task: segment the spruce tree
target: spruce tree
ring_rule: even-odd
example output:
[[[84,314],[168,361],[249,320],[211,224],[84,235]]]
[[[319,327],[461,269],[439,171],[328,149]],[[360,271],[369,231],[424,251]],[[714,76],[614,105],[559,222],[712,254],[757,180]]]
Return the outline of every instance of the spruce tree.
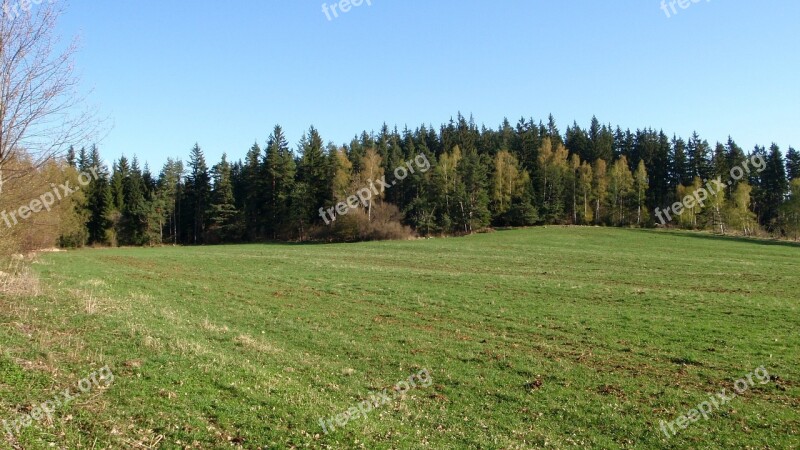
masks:
[[[312,126],[307,134],[301,141],[301,156],[298,168],[298,180],[305,184],[305,195],[309,206],[295,210],[296,215],[306,210],[308,214],[304,223],[308,224],[323,221],[320,217],[311,212],[332,202],[330,163],[324,149],[323,141],[318,131]],[[295,202],[300,200],[296,197]]]
[[[73,146],[70,146],[67,152],[66,159],[66,163],[71,167],[75,168],[77,167],[76,154]]]
[[[785,200],[788,186],[786,176],[785,166],[782,154],[779,148],[776,144],[772,144],[769,151],[766,161],[766,168],[761,174],[762,207],[761,224],[771,230],[775,230],[778,224],[781,206]]]
[[[264,202],[266,201],[265,184],[261,167],[262,150],[256,141],[248,151],[243,169],[244,196],[243,203],[246,228],[250,239],[257,239],[261,237],[265,221],[263,216],[264,208]]]
[[[290,207],[295,178],[296,168],[293,155],[280,125],[276,125],[268,140],[264,165],[265,196],[266,227],[268,234],[272,239],[276,239],[290,219]]]
[[[491,216],[489,211],[488,180],[488,167],[490,163],[477,154],[477,150],[473,149],[463,155],[457,169],[460,175],[460,183],[456,186],[454,204],[457,208],[457,216],[466,234],[481,230],[489,224]]]
[[[689,174],[692,179],[699,178],[703,180],[708,179],[711,175],[710,154],[709,156],[710,147],[707,141],[701,140],[697,132],[694,132],[688,142],[687,146],[689,169]]]
[[[208,234],[211,242],[217,243],[222,242],[233,242],[239,240],[241,228],[239,220],[239,213],[235,205],[231,175],[231,166],[227,160],[227,155],[223,154],[221,161],[211,169],[214,183],[210,207],[208,213],[208,219],[209,225]]]
[[[685,186],[691,184],[693,178],[691,165],[685,141],[681,138],[673,136],[672,143],[672,157],[673,165],[671,185],[673,188],[683,184]]]
[[[87,156],[82,148],[81,157],[86,167],[94,167],[98,175],[97,179],[93,178],[86,190],[87,207],[89,211],[87,226],[89,245],[98,245],[113,244],[112,239],[113,235],[110,231],[112,225],[110,220],[113,210],[113,201],[106,168],[102,163],[98,148],[93,145],[91,154]]]
[[[794,180],[800,178],[800,153],[792,147],[789,147],[786,156],[786,171],[788,180]]]
[[[161,224],[161,232],[159,238],[159,242],[168,242],[177,243],[179,210],[179,205],[181,197],[180,193],[184,171],[182,161],[168,158],[159,175],[155,199],[157,209],[162,219]]]
[[[202,150],[197,142],[191,151],[188,168],[189,172],[186,182],[186,189],[184,194],[185,216],[189,222],[184,224],[186,228],[186,236],[187,242],[195,245],[203,243],[207,222],[207,212],[209,208],[211,192],[210,174]]]

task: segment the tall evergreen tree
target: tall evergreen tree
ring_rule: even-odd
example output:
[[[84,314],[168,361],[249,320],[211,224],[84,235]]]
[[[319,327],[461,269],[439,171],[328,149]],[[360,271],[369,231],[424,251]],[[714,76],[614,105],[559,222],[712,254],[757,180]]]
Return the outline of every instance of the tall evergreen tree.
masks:
[[[227,160],[227,155],[223,154],[221,161],[212,168],[212,175],[214,183],[210,207],[208,213],[208,237],[211,242],[234,242],[240,240],[242,229],[238,210],[235,205],[231,175],[231,166]]]
[[[784,160],[781,152],[778,146],[773,143],[770,148],[766,161],[766,168],[761,174],[762,207],[761,224],[771,230],[775,230],[778,224],[781,206],[784,202],[788,187]]]
[[[185,242],[197,245],[202,243],[207,223],[207,212],[209,208],[211,193],[211,186],[209,170],[201,147],[196,143],[191,152],[188,166],[189,172],[186,182],[186,188],[184,194],[185,216],[189,221],[184,221],[184,225],[189,227],[185,230]]]
[[[789,147],[786,156],[786,171],[788,180],[794,180],[800,178],[800,153],[792,147]]]
[[[688,142],[687,146],[689,165],[689,173],[692,178],[699,178],[702,180],[708,179],[711,175],[710,152],[710,147],[707,141],[700,139],[698,133],[694,132]]]
[[[688,185],[692,183],[693,175],[686,144],[684,140],[674,136],[672,140],[673,161],[672,186],[675,187],[678,185]]]
[[[122,208],[117,236],[121,245],[143,245],[149,243],[146,232],[148,228],[149,206],[145,198],[145,192],[142,178],[142,174],[138,164],[138,159],[134,156],[130,168],[127,172],[122,181],[123,185],[123,208]]]
[[[168,158],[159,176],[157,184],[157,193],[155,199],[156,205],[156,209],[160,214],[162,231],[159,238],[160,243],[169,242],[177,244],[179,224],[181,193],[182,183],[184,174],[184,170],[182,161],[176,159]]]
[[[86,172],[91,167],[90,156],[86,151],[85,147],[82,147],[78,154],[77,165],[78,169],[82,172]],[[93,146],[93,149],[96,149],[96,146]]]
[[[593,144],[586,132],[575,122],[572,127],[567,127],[566,134],[565,145],[570,154],[576,154],[580,157],[582,161],[593,161],[594,157]]]
[[[318,131],[312,126],[307,134],[301,141],[300,147],[302,155],[298,165],[298,181],[304,183],[307,206],[295,211],[295,215],[307,210],[308,215],[305,219],[305,224],[320,222],[321,218],[312,212],[332,202],[331,179],[330,162],[325,152],[322,139]],[[299,199],[295,200],[296,205]],[[384,138],[388,140],[388,135]]]
[[[88,167],[94,167],[99,177],[92,180],[86,190],[87,207],[89,211],[88,220],[86,225],[88,233],[88,245],[103,245],[112,243],[109,233],[112,224],[110,219],[113,209],[113,201],[108,179],[109,175],[107,169],[102,163],[98,148],[94,145],[90,155],[86,157],[85,150],[81,150],[81,159],[86,161],[81,165]]]
[[[280,125],[276,125],[268,140],[264,165],[265,197],[266,203],[265,210],[267,218],[267,230],[271,238],[276,239],[279,233],[289,221],[291,200],[295,182],[296,168],[295,161],[282,129]]]
[[[733,139],[729,135],[726,147],[726,165],[729,169],[729,173],[724,174],[724,178],[730,178],[730,171],[735,167],[743,167],[746,157],[743,150],[737,145]],[[728,193],[731,197],[738,186],[740,180],[732,179],[731,177],[730,181],[731,183],[728,188]]]
[[[262,228],[264,227],[263,211],[264,203],[266,198],[264,174],[261,168],[261,162],[262,152],[260,147],[257,142],[248,150],[243,171],[243,186],[244,196],[243,200],[244,210],[244,218],[249,239],[255,239],[261,237]]]
[[[76,152],[75,154],[74,146],[70,146],[67,152],[66,159],[66,161],[69,166],[74,168],[77,167]]]
[[[489,210],[489,197],[487,192],[488,182],[488,174],[487,167],[489,163],[480,156],[475,149],[465,153],[459,164],[457,169],[460,174],[461,182],[456,186],[455,201],[458,205],[459,229],[463,226],[464,232],[469,233],[482,229],[489,224],[491,216]]]

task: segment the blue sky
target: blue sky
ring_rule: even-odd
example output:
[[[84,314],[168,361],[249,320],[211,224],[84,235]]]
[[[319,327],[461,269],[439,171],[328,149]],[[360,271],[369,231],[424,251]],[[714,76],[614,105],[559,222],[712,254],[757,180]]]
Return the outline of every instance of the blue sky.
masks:
[[[167,156],[186,157],[193,144],[199,141],[211,165],[226,151],[232,159],[241,159],[255,140],[263,145],[276,122],[283,126],[293,147],[310,125],[317,126],[326,142],[345,143],[362,130],[378,130],[383,122],[414,128],[425,122],[437,126],[460,112],[494,128],[507,116],[513,124],[522,116],[545,120],[552,112],[562,131],[575,120],[586,127],[594,114],[603,122],[633,128],[653,127],[687,137],[694,129],[711,142],[732,137],[746,150],[775,141],[784,149],[800,146],[800,37],[797,32],[800,1],[703,0],[666,17],[659,0],[567,1],[372,0],[328,21],[320,0],[162,1],[148,0],[70,1],[59,31],[64,37],[79,33],[81,49],[76,61],[85,91],[91,89],[90,103],[114,124],[100,145],[105,161],[136,154],[157,173]]]

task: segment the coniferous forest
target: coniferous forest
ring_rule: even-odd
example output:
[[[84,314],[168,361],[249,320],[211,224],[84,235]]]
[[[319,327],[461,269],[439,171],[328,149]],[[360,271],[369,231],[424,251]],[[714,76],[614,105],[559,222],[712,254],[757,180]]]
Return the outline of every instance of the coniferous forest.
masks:
[[[562,133],[551,115],[546,123],[522,119],[513,125],[507,120],[494,130],[459,115],[438,129],[428,126],[401,130],[384,125],[378,133],[363,132],[345,146],[326,145],[320,132],[311,126],[294,150],[280,126],[275,126],[264,146],[255,142],[242,159],[233,160],[225,154],[217,163],[208,162],[200,145],[193,145],[186,161],[169,159],[157,175],[135,157],[121,157],[107,168],[97,147],[71,149],[65,161],[74,174],[98,166],[100,175],[74,200],[74,223],[58,238],[63,246],[104,245],[212,244],[274,240],[347,241],[466,234],[491,228],[555,224],[650,227],[661,226],[711,230],[723,234],[767,235],[797,239],[800,213],[800,153],[789,147],[785,156],[777,144],[745,150],[732,139],[712,145],[696,133],[684,138],[648,128],[631,131],[601,123],[594,117],[587,129],[574,123]],[[419,155],[427,156],[431,169],[412,173],[356,209],[327,224],[318,210],[332,207],[378,179],[395,180],[394,170]],[[688,208],[663,225],[654,215],[655,208],[665,209],[717,177],[728,181],[730,170],[756,154],[766,163],[762,171],[752,170],[701,204]]]

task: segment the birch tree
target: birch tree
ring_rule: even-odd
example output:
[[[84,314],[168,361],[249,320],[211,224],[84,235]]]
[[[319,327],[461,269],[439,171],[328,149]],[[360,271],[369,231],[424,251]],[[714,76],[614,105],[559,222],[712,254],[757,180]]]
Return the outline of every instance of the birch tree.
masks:
[[[74,74],[73,61],[76,50],[75,40],[61,51],[55,26],[62,11],[56,3],[42,2],[31,7],[29,11],[19,11],[15,14],[4,14],[0,23],[0,196],[13,180],[23,178],[28,172],[24,170],[5,169],[16,158],[30,159],[32,170],[40,168],[54,157],[63,154],[71,145],[87,141],[97,129],[98,123],[90,112],[82,107],[85,99],[78,92],[78,81]]]

